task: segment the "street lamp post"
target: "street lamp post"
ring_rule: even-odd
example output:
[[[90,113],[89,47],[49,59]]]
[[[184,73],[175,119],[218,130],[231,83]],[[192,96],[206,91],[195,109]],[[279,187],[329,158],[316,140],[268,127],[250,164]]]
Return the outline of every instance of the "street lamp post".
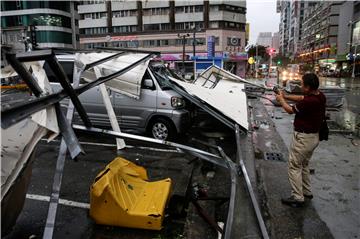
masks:
[[[185,59],[185,42],[186,38],[190,36],[188,33],[186,34],[182,34],[184,35],[178,34],[178,36],[181,40],[182,39],[183,52],[182,53],[182,75],[184,79],[185,76],[185,61],[184,63]]]

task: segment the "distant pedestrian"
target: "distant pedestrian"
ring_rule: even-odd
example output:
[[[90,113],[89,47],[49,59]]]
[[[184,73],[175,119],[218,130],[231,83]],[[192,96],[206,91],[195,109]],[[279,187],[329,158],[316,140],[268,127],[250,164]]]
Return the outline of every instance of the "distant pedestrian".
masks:
[[[319,84],[319,80],[316,74],[312,73],[307,73],[302,78],[301,86],[304,95],[284,95],[281,91],[276,96],[277,100],[288,114],[295,114],[294,127],[294,131],[291,145],[289,150],[288,171],[289,179],[292,190],[290,198],[283,198],[281,203],[295,207],[301,207],[304,203],[304,198],[312,199],[313,197],[311,190],[310,179],[309,161],[315,149],[319,143],[319,130],[325,118],[325,112],[326,98],[324,94],[318,90]],[[292,107],[284,100],[286,99],[297,102]]]

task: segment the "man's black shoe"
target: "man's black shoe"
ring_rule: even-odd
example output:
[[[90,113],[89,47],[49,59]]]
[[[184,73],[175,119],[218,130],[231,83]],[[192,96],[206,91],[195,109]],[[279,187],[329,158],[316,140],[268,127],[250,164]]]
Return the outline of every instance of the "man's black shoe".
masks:
[[[309,194],[311,195],[305,195],[304,193],[304,197],[310,200],[313,199],[313,195]]]
[[[282,198],[281,201],[283,204],[288,205],[295,208],[301,207],[305,204],[303,203],[305,202],[294,199],[292,196],[288,198]]]

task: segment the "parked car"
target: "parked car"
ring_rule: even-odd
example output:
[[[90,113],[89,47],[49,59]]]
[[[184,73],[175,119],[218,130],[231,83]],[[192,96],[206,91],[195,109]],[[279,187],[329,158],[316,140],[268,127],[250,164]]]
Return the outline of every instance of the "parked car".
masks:
[[[190,113],[185,107],[185,101],[179,94],[162,84],[160,80],[155,77],[152,67],[149,65],[142,79],[141,88],[140,99],[135,99],[114,91],[108,90],[111,101],[121,130],[125,132],[141,134],[147,133],[157,139],[166,140],[173,139],[176,135],[185,131],[190,123]],[[80,95],[79,98],[85,109],[92,123],[97,126],[104,127],[109,127],[111,126],[99,87],[95,87]],[[69,80],[73,80],[74,59],[74,55],[59,55],[57,58],[68,76]],[[62,88],[47,65],[45,64],[44,68],[47,73],[50,82],[53,89],[58,90]],[[73,123],[82,123],[79,115],[75,112]],[[67,106],[68,99],[61,102],[61,106]],[[86,83],[81,79],[80,84]]]

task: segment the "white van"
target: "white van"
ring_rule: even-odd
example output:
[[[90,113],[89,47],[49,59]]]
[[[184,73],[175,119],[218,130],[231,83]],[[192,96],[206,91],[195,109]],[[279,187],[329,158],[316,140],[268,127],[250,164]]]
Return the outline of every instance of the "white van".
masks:
[[[185,100],[177,93],[164,85],[161,80],[154,76],[154,69],[149,65],[142,79],[140,99],[135,99],[113,91],[108,90],[111,101],[120,126],[121,130],[125,132],[142,134],[148,133],[157,139],[166,140],[174,138],[176,134],[184,132],[188,127],[190,123],[190,113],[185,107]],[[92,123],[97,126],[109,127],[111,126],[99,87],[95,87],[79,95],[79,98],[85,109]],[[74,55],[58,55],[57,57],[71,82],[73,78],[74,60]],[[56,82],[56,78],[46,63],[44,67],[54,91],[62,89],[60,83]],[[73,123],[82,123],[81,119],[75,111]],[[61,106],[67,106],[67,99],[61,102]],[[79,84],[86,83],[82,79]]]

